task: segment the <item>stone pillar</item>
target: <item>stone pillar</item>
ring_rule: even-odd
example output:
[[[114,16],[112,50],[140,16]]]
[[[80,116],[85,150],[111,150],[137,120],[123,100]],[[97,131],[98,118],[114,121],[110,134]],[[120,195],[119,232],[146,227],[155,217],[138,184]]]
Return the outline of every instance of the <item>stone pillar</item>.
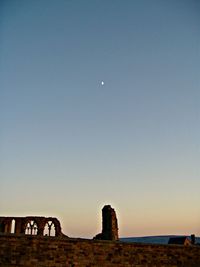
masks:
[[[5,233],[11,233],[11,229],[12,221],[13,220],[9,219],[7,220],[6,221],[6,222],[4,230]]]
[[[22,225],[22,219],[20,218],[15,218],[15,234],[20,234],[23,232],[21,231]]]
[[[39,221],[37,224],[38,229],[37,230],[37,235],[42,236],[44,235],[45,221],[45,217],[44,219]]]
[[[105,205],[102,210],[102,233],[99,234],[94,237],[94,239],[108,240],[112,240],[115,241],[119,239],[118,234],[118,225],[115,210],[109,205]]]
[[[5,231],[5,227],[4,223],[5,217],[0,217],[0,233],[4,233]]]

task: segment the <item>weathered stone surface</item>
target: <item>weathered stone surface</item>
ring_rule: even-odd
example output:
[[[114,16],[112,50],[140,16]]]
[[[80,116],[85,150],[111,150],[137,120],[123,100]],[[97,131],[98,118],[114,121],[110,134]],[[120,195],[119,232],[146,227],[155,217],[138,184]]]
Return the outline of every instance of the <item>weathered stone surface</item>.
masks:
[[[72,239],[62,234],[60,223],[56,218],[48,217],[49,218],[35,216],[21,217],[0,217],[0,267],[10,267],[14,266],[21,267],[112,267],[200,267],[200,246],[190,245],[192,246],[174,245],[158,245],[127,243],[118,242],[118,225],[115,211],[110,205],[106,205],[102,210],[102,232],[95,238],[101,240]],[[50,233],[53,226],[55,229],[55,235],[53,238]],[[47,228],[47,235],[44,236],[44,231],[45,225]]]
[[[61,227],[60,223],[58,219],[53,217],[30,216],[26,217],[0,217],[0,233],[11,233],[12,224],[14,223],[13,228],[13,233],[16,234],[24,234],[39,235],[43,235],[45,226],[48,228],[48,235],[52,235],[50,234],[52,230],[55,232],[55,236],[58,236],[63,235],[61,231]]]
[[[118,224],[116,214],[114,209],[109,205],[105,205],[102,210],[102,232],[94,237],[94,239],[103,240],[111,240],[115,241],[119,239],[118,234]]]
[[[97,267],[158,267],[196,267],[200,266],[200,247],[196,246],[166,245],[156,245],[138,244],[124,243],[117,241],[88,240],[80,239],[72,239],[64,237],[32,236],[24,235],[0,234],[0,267],[9,267],[13,266],[28,267]]]

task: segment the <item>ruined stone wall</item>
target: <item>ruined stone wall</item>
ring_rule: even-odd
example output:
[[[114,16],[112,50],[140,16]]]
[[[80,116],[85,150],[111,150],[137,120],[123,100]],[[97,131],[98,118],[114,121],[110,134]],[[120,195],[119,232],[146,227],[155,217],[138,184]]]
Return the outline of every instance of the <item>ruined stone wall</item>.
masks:
[[[15,235],[9,234],[10,235],[0,234],[0,267],[9,267],[13,266],[22,267],[90,267],[160,267],[196,267],[200,266],[200,247],[196,246],[159,245],[136,244],[117,242],[119,241],[104,241],[94,240],[72,239],[61,237],[59,237]]]
[[[58,236],[63,235],[61,231],[61,226],[59,220],[56,218],[51,217],[31,216],[27,216],[25,217],[0,217],[0,233],[5,233],[10,234],[8,233],[21,234],[41,235],[49,235],[47,236],[53,235]],[[47,228],[47,233],[45,234],[45,228]],[[53,230],[55,232],[52,234]]]

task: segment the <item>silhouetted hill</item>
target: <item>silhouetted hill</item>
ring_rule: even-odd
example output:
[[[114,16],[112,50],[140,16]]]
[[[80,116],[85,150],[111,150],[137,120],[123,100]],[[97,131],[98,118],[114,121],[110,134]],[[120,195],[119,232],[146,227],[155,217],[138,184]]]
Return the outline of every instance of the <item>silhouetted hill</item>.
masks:
[[[165,235],[163,236],[153,236],[137,237],[128,237],[120,238],[120,241],[125,242],[137,243],[141,243],[158,244],[168,244],[169,238],[174,237],[179,237],[179,235]],[[200,237],[196,237],[196,243],[200,243]],[[188,236],[189,238],[191,237],[189,236]]]

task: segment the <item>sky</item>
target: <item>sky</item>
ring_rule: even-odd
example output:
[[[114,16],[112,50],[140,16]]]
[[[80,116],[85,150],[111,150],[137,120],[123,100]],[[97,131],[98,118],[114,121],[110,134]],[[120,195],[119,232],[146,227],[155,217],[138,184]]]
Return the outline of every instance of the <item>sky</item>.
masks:
[[[101,210],[105,204],[110,204],[116,210],[120,236],[134,236],[176,234],[200,234],[200,104],[200,2],[196,0],[62,0],[57,1],[49,0],[36,1],[32,0],[0,0],[0,212],[1,216],[25,216],[32,215],[56,217],[60,220],[63,232],[68,236],[91,238],[101,231]]]

